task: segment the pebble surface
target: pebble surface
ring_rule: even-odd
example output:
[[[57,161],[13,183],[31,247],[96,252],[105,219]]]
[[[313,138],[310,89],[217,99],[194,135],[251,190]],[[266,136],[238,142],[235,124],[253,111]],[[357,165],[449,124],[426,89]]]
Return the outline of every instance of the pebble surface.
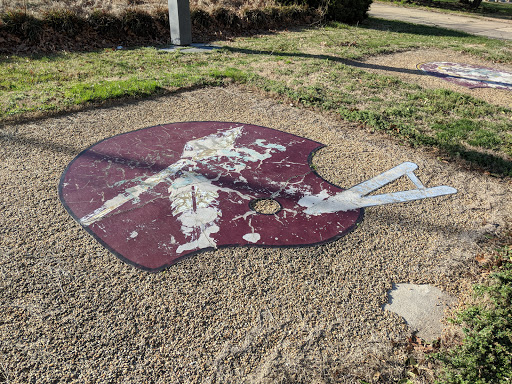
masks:
[[[99,108],[0,128],[0,357],[0,380],[12,383],[289,383],[357,383],[361,380],[392,382],[400,378],[407,355],[402,343],[412,332],[400,316],[382,309],[393,283],[431,284],[457,297],[464,290],[483,236],[504,230],[512,212],[510,183],[437,160],[432,153],[414,149],[325,115],[285,105],[232,86],[198,90],[106,108]],[[297,248],[226,248],[194,255],[160,273],[148,273],[124,264],[93,239],[67,213],[58,198],[58,180],[69,162],[86,147],[115,134],[164,123],[208,120],[242,122],[274,128],[327,144],[312,160],[319,175],[346,189],[407,160],[419,164],[417,174],[426,186],[447,185],[458,188],[458,195],[366,209],[364,219],[352,233],[330,244]],[[387,190],[408,188],[407,182],[399,181]]]

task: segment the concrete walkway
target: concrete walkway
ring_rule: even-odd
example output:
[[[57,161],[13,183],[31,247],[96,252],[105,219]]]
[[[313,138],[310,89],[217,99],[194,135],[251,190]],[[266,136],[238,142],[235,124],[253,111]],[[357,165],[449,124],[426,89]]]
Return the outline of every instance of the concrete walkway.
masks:
[[[389,20],[397,20],[416,24],[420,24],[450,29],[464,32],[475,35],[507,40],[512,40],[512,21],[506,20],[464,16],[448,13],[435,12],[383,3],[374,3],[370,7],[369,16]]]

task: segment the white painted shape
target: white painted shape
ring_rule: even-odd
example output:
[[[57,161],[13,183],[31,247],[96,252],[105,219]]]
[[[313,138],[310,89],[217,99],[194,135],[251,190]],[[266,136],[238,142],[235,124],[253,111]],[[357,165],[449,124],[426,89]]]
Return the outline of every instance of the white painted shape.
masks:
[[[243,126],[238,127],[226,131],[220,132],[194,140],[187,142],[182,153],[182,158],[191,158],[195,160],[200,160],[213,157],[221,156],[223,151],[233,148],[236,140],[242,133]]]
[[[85,216],[80,219],[80,223],[85,226],[88,226],[97,221],[101,219],[109,213],[111,212],[132,199],[132,196],[125,192],[125,193],[117,195],[117,196],[111,199],[106,201],[102,206],[91,213]]]
[[[257,215],[257,213],[255,211],[249,210],[247,212],[242,215],[237,216],[232,219],[232,221],[237,221],[235,220],[242,219],[247,220],[248,217],[253,215]]]
[[[216,209],[212,207],[205,208],[197,208],[196,211],[187,211],[180,215],[178,219],[184,227],[194,228],[203,226],[213,221],[218,218],[220,212]]]
[[[216,225],[212,225],[203,230],[200,234],[198,238],[187,243],[180,245],[175,252],[180,253],[189,250],[199,249],[211,247],[216,247],[215,243],[212,239],[210,235],[219,231],[219,227]]]
[[[311,207],[316,205],[322,202],[326,199],[330,197],[330,196],[326,190],[323,190],[319,193],[314,195],[312,194],[307,194],[302,197],[298,202],[298,204],[304,207]]]
[[[106,201],[102,206],[80,219],[80,223],[85,226],[88,226],[99,220],[100,220],[111,212],[123,205],[129,201],[138,199],[141,194],[147,191],[174,174],[185,165],[191,165],[192,163],[188,160],[179,159],[180,160],[158,173],[148,178],[138,185],[126,189],[125,192],[121,193],[115,197]]]
[[[132,233],[131,231],[130,238],[132,238],[132,239],[137,237],[138,236],[138,232],[137,231],[133,231]]]
[[[422,182],[411,172],[418,167],[415,163],[406,162],[371,179],[340,193],[331,196],[327,195],[325,190],[315,195],[305,195],[297,203],[305,208],[304,213],[315,216],[326,213],[330,213],[354,210],[365,207],[410,201],[452,194],[458,191],[454,188],[446,186],[441,186],[430,188],[424,188]],[[371,196],[364,196],[367,194],[397,179],[406,174],[418,188],[418,189]]]
[[[370,179],[349,189],[361,195],[365,195],[380,188],[389,183],[397,179],[410,172],[412,172],[418,168],[418,166],[411,162],[405,162]]]
[[[168,190],[174,217],[179,215],[178,219],[182,224],[182,232],[187,237],[192,237],[191,241],[178,247],[178,253],[199,248],[216,247],[215,241],[210,235],[219,231],[219,227],[215,223],[222,214],[220,210],[214,206],[219,196],[219,192],[235,193],[241,200],[251,200],[253,197],[232,189],[215,186],[212,181],[201,175],[194,172],[199,163],[203,163],[216,159],[215,167],[220,169],[219,178],[221,173],[234,171],[240,174],[246,167],[246,162],[260,162],[271,157],[274,151],[285,151],[286,147],[276,144],[268,143],[262,139],[255,140],[254,144],[266,150],[259,152],[254,149],[245,147],[235,148],[235,142],[242,134],[243,126],[240,126],[187,142],[183,148],[182,158],[157,174],[151,176],[134,186],[128,188],[117,196],[105,202],[102,206],[80,219],[81,225],[88,226],[100,220],[113,211],[130,201],[137,203],[141,195],[162,182],[172,182]],[[249,236],[247,241],[258,241],[259,233]],[[172,177],[180,171],[183,173],[178,178],[172,181]],[[248,181],[240,175],[239,180],[243,182]],[[228,159],[223,162],[218,160],[223,157]],[[199,237],[193,237],[199,231]],[[176,243],[174,237],[172,242]]]
[[[248,233],[243,236],[243,239],[252,243],[254,243],[258,242],[261,238],[260,234],[258,233]]]

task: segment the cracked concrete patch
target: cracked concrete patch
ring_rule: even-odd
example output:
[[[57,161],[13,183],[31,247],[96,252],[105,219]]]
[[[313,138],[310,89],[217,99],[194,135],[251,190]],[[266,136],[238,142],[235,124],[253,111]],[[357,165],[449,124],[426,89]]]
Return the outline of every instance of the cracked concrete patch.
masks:
[[[445,311],[458,301],[453,297],[445,293],[438,288],[427,284],[393,284],[393,289],[388,291],[389,301],[382,309],[396,313],[404,318],[407,323],[416,335],[427,341],[433,341],[441,336],[444,326],[442,322],[445,316]]]

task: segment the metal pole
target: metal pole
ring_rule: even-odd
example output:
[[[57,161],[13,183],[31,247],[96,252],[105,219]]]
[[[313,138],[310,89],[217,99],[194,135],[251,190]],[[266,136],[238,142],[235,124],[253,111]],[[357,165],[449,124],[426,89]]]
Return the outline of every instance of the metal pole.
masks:
[[[171,40],[172,44],[183,46],[192,44],[191,22],[189,0],[168,0],[169,17]]]

